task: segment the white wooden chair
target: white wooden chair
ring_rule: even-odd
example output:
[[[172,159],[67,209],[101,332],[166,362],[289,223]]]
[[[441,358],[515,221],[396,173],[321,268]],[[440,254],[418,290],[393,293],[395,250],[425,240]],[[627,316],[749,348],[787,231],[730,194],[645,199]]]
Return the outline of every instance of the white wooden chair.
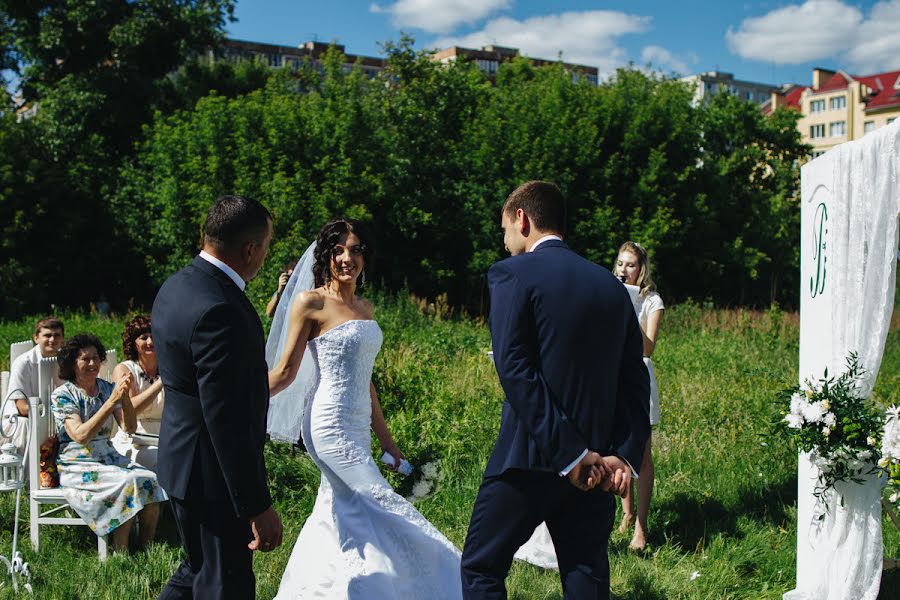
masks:
[[[14,361],[20,356],[31,349],[34,344],[30,339],[26,341],[11,343],[10,348],[9,360],[10,370]],[[10,371],[2,371],[0,374],[0,402],[5,399],[9,391],[8,386]]]
[[[40,445],[56,431],[50,404],[53,382],[53,374],[56,362],[56,358],[43,358],[40,365],[39,378],[40,397],[30,397],[29,424],[31,433],[27,453],[27,467],[29,478],[30,532],[31,543],[34,551],[39,552],[39,534],[41,525],[87,525],[79,516],[67,516],[58,514],[69,507],[61,488],[41,489],[39,479]],[[98,536],[98,553],[100,561],[106,561],[108,546],[107,536]],[[54,507],[42,512],[44,505]]]
[[[30,339],[25,341],[12,343],[10,346],[10,368],[14,360],[23,354],[29,351],[33,348],[34,344]]]
[[[112,375],[115,368],[118,363],[116,350],[112,349],[113,350],[106,350],[106,358],[103,364],[102,362],[98,377],[107,381],[112,382]]]
[[[20,342],[16,342],[10,345],[10,370],[14,361],[23,354],[31,350],[34,345],[31,340]],[[0,410],[2,410],[7,396],[12,390],[9,389],[9,382],[11,375],[10,371],[2,371],[0,374]],[[8,415],[9,421],[4,423],[4,428],[8,433],[13,422],[20,418],[16,412],[14,402],[5,405],[6,414],[1,416],[6,420]],[[22,428],[26,427],[25,419],[21,418],[18,427]],[[19,444],[20,442],[12,440],[14,444]],[[8,438],[3,438],[4,441],[9,441]],[[14,437],[18,438],[19,434]]]

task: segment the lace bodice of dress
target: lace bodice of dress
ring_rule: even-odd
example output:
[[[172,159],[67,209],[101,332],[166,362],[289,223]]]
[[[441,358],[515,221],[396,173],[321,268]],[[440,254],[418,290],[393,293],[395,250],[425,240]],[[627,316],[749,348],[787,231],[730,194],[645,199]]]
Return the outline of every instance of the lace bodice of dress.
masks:
[[[374,320],[349,320],[331,329],[310,341],[309,347],[315,359],[319,383],[313,404],[314,422],[339,424],[346,434],[363,436],[365,440],[369,439],[371,416],[370,380],[375,360],[383,340],[382,332]]]

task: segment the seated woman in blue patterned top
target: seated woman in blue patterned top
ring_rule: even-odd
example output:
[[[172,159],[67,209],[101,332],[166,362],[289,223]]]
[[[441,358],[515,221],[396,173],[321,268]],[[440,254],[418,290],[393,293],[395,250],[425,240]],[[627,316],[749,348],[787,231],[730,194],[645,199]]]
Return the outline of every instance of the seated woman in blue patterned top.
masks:
[[[85,521],[97,535],[110,535],[113,549],[127,549],[129,534],[134,515],[138,515],[140,522],[140,542],[142,546],[154,538],[159,512],[159,504],[168,498],[160,487],[154,473],[134,463],[114,449],[109,437],[114,418],[125,432],[135,432],[136,416],[130,397],[131,387],[130,375],[123,378],[115,385],[98,377],[100,367],[106,353],[102,342],[94,335],[80,334],[68,339],[58,353],[59,375],[65,382],[52,393],[51,406],[59,434],[60,447],[58,465],[61,486],[68,503]]]

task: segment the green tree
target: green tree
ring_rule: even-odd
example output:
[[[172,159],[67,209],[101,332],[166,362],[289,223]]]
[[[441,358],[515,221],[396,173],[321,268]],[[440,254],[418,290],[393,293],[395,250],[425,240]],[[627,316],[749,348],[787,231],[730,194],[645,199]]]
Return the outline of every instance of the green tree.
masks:
[[[79,248],[79,254],[95,261],[80,272],[70,268],[54,272],[54,297],[57,304],[76,305],[103,294],[120,306],[133,297],[145,297],[150,287],[142,280],[143,262],[131,252],[131,239],[141,233],[124,229],[106,201],[117,189],[120,161],[131,154],[144,126],[151,121],[154,108],[165,98],[168,76],[191,56],[217,44],[222,36],[222,27],[233,11],[233,0],[0,0],[0,57],[16,68],[23,100],[38,109],[35,117],[24,123],[5,123],[11,138],[20,138],[27,133],[29,142],[17,148],[21,156],[6,155],[0,170],[24,163],[42,174],[16,183],[15,194],[6,197],[0,211],[21,214],[24,219],[40,222],[42,205],[53,206],[54,242],[57,248]],[[35,264],[23,271],[50,276],[47,266],[33,257],[22,254],[16,260]],[[30,296],[32,309],[46,309],[45,294]],[[9,287],[16,280],[5,272],[0,283]],[[32,201],[46,193],[54,199],[44,204]]]

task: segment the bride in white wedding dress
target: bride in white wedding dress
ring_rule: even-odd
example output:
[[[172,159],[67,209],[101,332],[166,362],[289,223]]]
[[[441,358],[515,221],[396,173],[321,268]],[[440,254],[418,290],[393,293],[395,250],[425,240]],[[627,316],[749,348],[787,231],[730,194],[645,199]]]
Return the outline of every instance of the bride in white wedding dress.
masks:
[[[370,375],[383,338],[369,302],[356,296],[356,283],[371,260],[370,246],[358,223],[340,218],[326,225],[294,271],[278,307],[267,346],[270,393],[269,432],[273,439],[296,441],[301,433],[310,456],[323,473],[314,508],[299,534],[281,582],[276,600],[317,598],[340,599],[439,599],[456,600],[461,598],[460,551],[401,496],[397,495],[381,474],[371,454],[370,431],[374,431],[382,447],[399,466],[402,455],[388,432]]]

